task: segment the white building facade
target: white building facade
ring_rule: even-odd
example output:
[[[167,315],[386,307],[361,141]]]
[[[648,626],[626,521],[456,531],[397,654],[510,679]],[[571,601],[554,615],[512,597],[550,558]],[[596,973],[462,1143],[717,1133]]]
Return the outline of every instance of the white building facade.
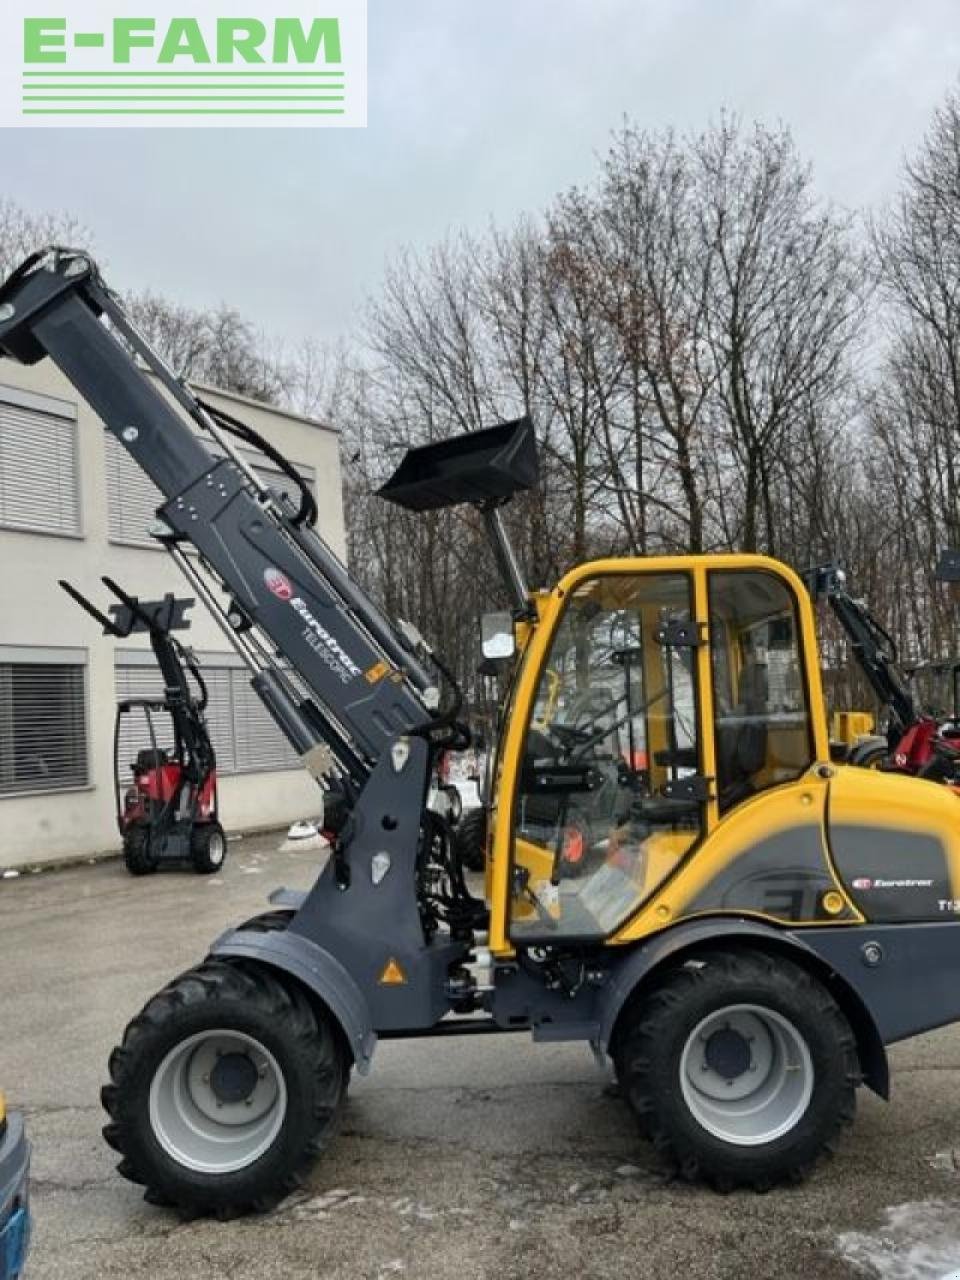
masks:
[[[64,578],[105,611],[112,599],[99,580],[104,574],[141,599],[193,594],[173,563],[147,532],[161,495],[49,360],[28,368],[0,359],[0,868],[101,853],[118,847],[113,780],[115,707],[119,697],[152,695],[161,688],[147,637],[110,638],[58,587]],[[199,600],[190,611],[191,628],[177,636],[199,656],[210,692],[208,720],[218,757],[221,817],[227,831],[274,827],[318,811],[317,789],[249,686],[249,677]],[[229,394],[204,388],[205,399],[251,425],[299,468],[317,495],[320,534],[341,557],[345,546],[338,436],[329,426]],[[272,471],[247,454],[270,483]]]

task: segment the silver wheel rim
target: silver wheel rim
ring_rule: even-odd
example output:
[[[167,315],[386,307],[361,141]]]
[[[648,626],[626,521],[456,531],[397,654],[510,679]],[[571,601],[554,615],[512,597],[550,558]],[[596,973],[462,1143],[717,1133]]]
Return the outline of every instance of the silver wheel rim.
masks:
[[[772,1009],[752,1004],[736,1004],[718,1010],[703,1018],[687,1038],[680,1061],[680,1084],[684,1100],[694,1118],[710,1135],[737,1146],[754,1146],[774,1141],[794,1128],[808,1108],[813,1092],[815,1071],[805,1038],[787,1018]]]
[[[216,831],[211,834],[207,851],[209,860],[213,865],[218,865],[223,862],[225,854],[225,838],[221,832]]]
[[[287,1090],[275,1057],[257,1039],[236,1030],[212,1030],[192,1035],[170,1050],[154,1074],[149,1094],[149,1116],[152,1132],[165,1153],[182,1166],[199,1173],[226,1174],[248,1167],[269,1149],[281,1129],[287,1110]]]

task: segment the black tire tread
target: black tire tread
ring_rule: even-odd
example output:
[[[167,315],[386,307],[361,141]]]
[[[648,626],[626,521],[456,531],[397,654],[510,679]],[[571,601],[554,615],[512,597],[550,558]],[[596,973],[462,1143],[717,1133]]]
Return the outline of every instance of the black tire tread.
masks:
[[[485,865],[486,818],[486,812],[484,808],[470,810],[464,813],[456,827],[454,837],[456,855],[462,867],[475,872],[483,872]]]
[[[704,1181],[723,1193],[742,1186],[762,1192],[779,1183],[795,1184],[804,1180],[821,1157],[833,1155],[842,1133],[855,1120],[856,1090],[862,1079],[855,1036],[831,994],[805,968],[786,959],[762,951],[734,950],[699,955],[696,963],[670,969],[659,985],[627,1010],[627,1022],[617,1042],[613,1061],[621,1092],[634,1111],[641,1133],[686,1182]],[[739,987],[764,986],[807,1002],[833,1042],[842,1080],[832,1120],[817,1140],[816,1148],[799,1159],[768,1163],[758,1160],[754,1171],[745,1170],[736,1160],[728,1161],[689,1142],[667,1118],[648,1076],[657,1047],[664,1043],[677,1013],[698,997],[705,983],[714,982],[733,1000]]]
[[[106,1143],[123,1157],[117,1167],[122,1176],[145,1187],[145,1196],[151,1203],[171,1205],[188,1217],[212,1215],[225,1220],[247,1212],[267,1212],[287,1195],[299,1188],[313,1163],[336,1134],[342,1118],[346,1068],[339,1037],[332,1024],[321,1029],[314,1007],[296,984],[285,984],[263,965],[212,958],[176,978],[152,998],[126,1028],[121,1044],[113,1050],[108,1061],[109,1081],[101,1090],[101,1101],[109,1119],[102,1132]],[[251,1185],[238,1193],[219,1186],[188,1186],[188,1179],[171,1177],[162,1170],[162,1152],[157,1160],[143,1153],[154,1141],[145,1139],[144,1124],[132,1109],[136,1089],[152,1076],[149,1059],[158,1057],[156,1042],[181,1017],[206,1005],[225,1003],[255,1008],[306,1056],[321,1092],[324,1085],[337,1099],[331,1106],[314,1101],[308,1122],[298,1130],[296,1156],[283,1170],[244,1179]],[[264,1156],[250,1170],[262,1164]]]
[[[204,875],[215,874],[221,871],[226,861],[227,846],[225,833],[219,822],[211,821],[195,825],[191,833],[190,845],[191,861],[196,873]],[[218,834],[224,843],[224,855],[220,862],[213,862],[209,856],[209,844],[214,834]]]
[[[290,908],[277,908],[268,912],[260,913],[248,919],[238,926],[237,929],[249,932],[262,933],[285,931],[296,912]]]
[[[158,860],[150,852],[150,832],[148,827],[139,825],[130,828],[123,836],[123,855],[126,868],[131,875],[138,877],[154,873],[158,867]]]

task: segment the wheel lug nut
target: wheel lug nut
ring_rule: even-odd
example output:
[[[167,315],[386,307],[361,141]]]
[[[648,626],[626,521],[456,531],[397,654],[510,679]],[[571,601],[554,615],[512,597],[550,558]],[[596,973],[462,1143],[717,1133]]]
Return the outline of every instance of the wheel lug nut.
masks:
[[[250,1108],[253,1104],[253,1097],[249,1097],[245,1099],[245,1105]]]
[[[210,1082],[210,1074],[208,1073],[202,1076],[202,1082],[208,1085]]]

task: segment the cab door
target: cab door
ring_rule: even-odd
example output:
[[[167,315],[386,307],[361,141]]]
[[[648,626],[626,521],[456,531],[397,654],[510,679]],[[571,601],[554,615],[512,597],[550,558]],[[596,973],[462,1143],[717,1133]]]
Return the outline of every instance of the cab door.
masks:
[[[700,703],[700,628],[696,619],[694,577],[689,567],[634,571],[619,567],[582,570],[569,590],[560,592],[552,621],[527,657],[533,668],[514,710],[526,727],[512,754],[513,786],[506,933],[512,944],[604,939],[643,904],[704,834],[708,793],[704,775]]]

